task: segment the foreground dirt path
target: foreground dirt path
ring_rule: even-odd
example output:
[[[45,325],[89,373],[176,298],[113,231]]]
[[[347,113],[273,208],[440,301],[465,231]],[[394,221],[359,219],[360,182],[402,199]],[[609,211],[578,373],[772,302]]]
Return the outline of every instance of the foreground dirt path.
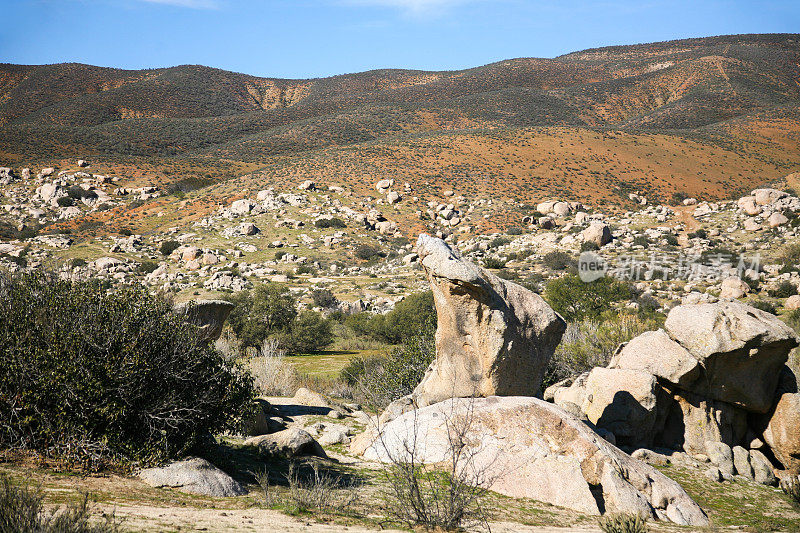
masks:
[[[327,533],[341,532],[356,533],[371,533],[377,531],[384,531],[401,533],[401,530],[370,528],[337,524],[325,524],[291,517],[277,511],[261,509],[227,510],[167,507],[123,504],[115,505],[96,505],[97,509],[109,513],[114,512],[117,517],[124,520],[122,525],[124,529],[135,531],[205,531],[218,533],[231,532],[260,532],[289,533],[294,532]],[[595,533],[601,530],[595,528],[556,528],[528,526],[516,523],[500,522],[491,524],[491,532],[497,533]]]

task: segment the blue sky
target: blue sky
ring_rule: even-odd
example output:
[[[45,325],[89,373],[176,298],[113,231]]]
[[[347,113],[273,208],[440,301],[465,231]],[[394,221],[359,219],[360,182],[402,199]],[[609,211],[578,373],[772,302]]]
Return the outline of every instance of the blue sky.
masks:
[[[516,57],[548,57],[592,47],[659,41],[679,38],[738,33],[800,32],[800,0],[639,0],[144,0],[0,0],[0,62],[31,64],[77,62],[123,68],[142,68],[199,64],[262,76],[300,78],[322,76],[380,68],[459,69]]]

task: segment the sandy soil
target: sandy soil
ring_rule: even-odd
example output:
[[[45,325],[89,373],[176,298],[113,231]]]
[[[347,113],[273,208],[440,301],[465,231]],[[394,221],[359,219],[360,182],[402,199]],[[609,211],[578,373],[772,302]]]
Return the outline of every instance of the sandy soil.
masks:
[[[388,530],[372,529],[361,526],[348,526],[337,524],[326,524],[290,517],[277,511],[260,509],[228,510],[165,507],[121,504],[116,506],[102,505],[96,507],[106,512],[114,512],[117,517],[124,519],[123,527],[135,531],[198,531],[221,532],[267,532],[282,533],[297,532],[330,533],[337,532],[364,533],[378,531],[401,531],[396,529]],[[518,523],[500,522],[491,524],[491,530],[495,533],[594,533],[600,529],[588,528],[555,528],[526,526]]]

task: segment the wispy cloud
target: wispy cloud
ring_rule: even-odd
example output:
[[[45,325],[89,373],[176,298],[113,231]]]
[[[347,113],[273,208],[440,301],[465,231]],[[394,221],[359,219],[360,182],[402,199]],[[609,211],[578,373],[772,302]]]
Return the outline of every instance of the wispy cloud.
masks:
[[[485,0],[344,0],[344,3],[351,5],[394,7],[409,15],[418,16],[438,15],[456,6],[479,1],[487,1]]]
[[[140,0],[149,3],[162,4],[193,9],[207,10],[214,9],[218,9],[220,6],[218,0]]]

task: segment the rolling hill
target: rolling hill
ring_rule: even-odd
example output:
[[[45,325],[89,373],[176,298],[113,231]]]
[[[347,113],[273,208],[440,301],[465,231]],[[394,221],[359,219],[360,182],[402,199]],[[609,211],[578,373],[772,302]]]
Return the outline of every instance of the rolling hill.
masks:
[[[458,186],[521,198],[545,194],[619,201],[627,190],[640,189],[665,198],[677,190],[716,198],[790,173],[800,165],[800,34],[724,36],[586,50],[550,59],[520,58],[460,71],[377,70],[318,79],[294,80],[263,78],[193,65],[132,71],[73,64],[31,66],[0,64],[0,164],[41,163],[80,157],[136,166],[158,176],[167,164],[175,175],[209,174],[239,181],[295,179],[305,177],[348,182],[367,191],[378,174],[437,189]]]

